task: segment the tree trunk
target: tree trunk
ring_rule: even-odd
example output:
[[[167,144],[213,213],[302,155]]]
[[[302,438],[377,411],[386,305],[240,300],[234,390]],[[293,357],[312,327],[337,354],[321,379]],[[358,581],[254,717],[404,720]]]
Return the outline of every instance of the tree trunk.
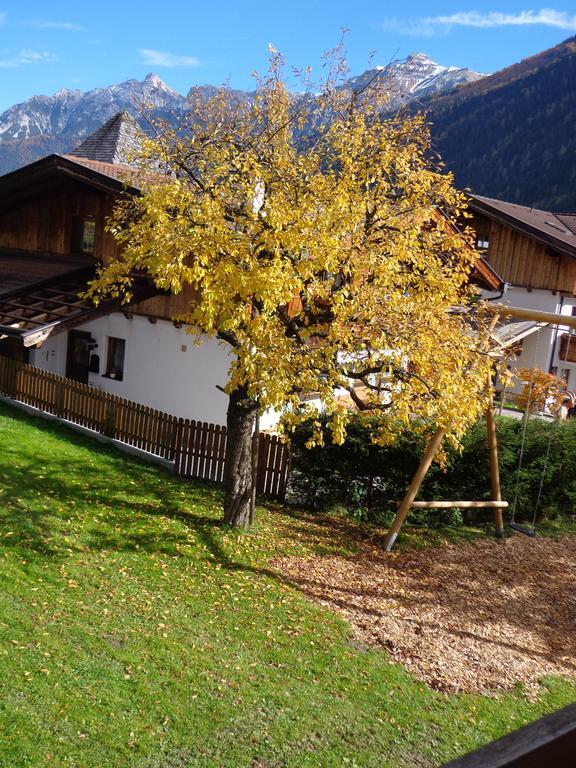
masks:
[[[230,393],[227,415],[227,442],[225,460],[224,485],[225,494],[224,503],[224,522],[236,527],[247,527],[249,523],[252,491],[252,439],[257,410],[257,404],[255,400],[249,397],[245,387],[241,387]]]

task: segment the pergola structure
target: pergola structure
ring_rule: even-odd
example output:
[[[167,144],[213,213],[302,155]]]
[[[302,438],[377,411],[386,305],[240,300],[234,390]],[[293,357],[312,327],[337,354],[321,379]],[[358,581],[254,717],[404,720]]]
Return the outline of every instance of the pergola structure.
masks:
[[[116,299],[104,300],[96,307],[91,299],[83,297],[89,283],[95,276],[96,264],[68,263],[65,268],[57,264],[50,265],[52,274],[40,280],[36,268],[38,259],[27,255],[10,256],[10,260],[6,255],[2,260],[3,278],[2,284],[8,289],[0,291],[0,339],[12,338],[21,342],[25,348],[42,344],[51,334],[69,329],[102,315],[120,309],[120,301]],[[137,278],[134,283],[134,301],[142,300],[159,293],[151,281]],[[52,261],[58,262],[55,256]]]

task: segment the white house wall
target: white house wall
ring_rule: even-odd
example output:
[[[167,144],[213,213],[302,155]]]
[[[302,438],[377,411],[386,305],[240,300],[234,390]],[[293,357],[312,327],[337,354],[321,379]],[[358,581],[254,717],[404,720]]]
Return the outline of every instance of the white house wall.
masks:
[[[160,320],[151,324],[146,317],[134,316],[129,320],[121,313],[115,313],[78,326],[78,330],[88,331],[99,345],[93,352],[99,356],[101,372],[88,375],[90,385],[120,396],[178,416],[222,425],[226,423],[227,396],[216,387],[226,385],[230,358],[227,348],[207,336],[198,347],[193,337],[183,328],[178,329],[171,322]],[[30,362],[34,365],[65,376],[68,333],[62,333],[48,338],[42,347],[33,351]],[[109,337],[125,339],[124,372],[122,382],[105,377]]]
[[[560,342],[558,337],[569,330],[568,326],[546,326],[523,339],[522,354],[512,362],[512,369],[536,367],[546,372],[556,367],[558,375],[567,380],[569,389],[576,389],[576,364],[563,361],[559,359]],[[511,306],[567,315],[571,315],[573,308],[576,304],[576,296],[563,296],[548,290],[535,289],[529,290],[525,288],[510,286],[507,293],[497,302]],[[572,342],[576,346],[576,335]]]

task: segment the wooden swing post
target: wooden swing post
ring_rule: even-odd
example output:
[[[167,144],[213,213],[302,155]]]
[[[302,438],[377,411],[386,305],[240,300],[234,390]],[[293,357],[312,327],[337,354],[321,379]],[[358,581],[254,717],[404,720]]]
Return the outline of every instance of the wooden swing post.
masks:
[[[501,495],[496,432],[493,411],[492,397],[486,413],[487,439],[490,457],[491,491],[493,499],[489,501],[425,501],[415,502],[416,495],[433,460],[440,447],[445,434],[445,429],[438,428],[427,447],[420,464],[404,497],[399,505],[397,513],[387,534],[384,542],[386,551],[391,551],[401,528],[411,508],[490,508],[494,510],[494,519],[496,535],[501,538],[504,534],[504,529],[502,509],[508,507],[508,503],[501,500]],[[498,314],[491,321],[490,333],[498,320]],[[488,380],[489,391],[493,390],[490,374]]]
[[[419,490],[425,476],[430,466],[442,443],[445,433],[444,428],[438,428],[429,443],[419,466],[405,495],[398,508],[398,510],[393,522],[387,534],[384,542],[386,551],[391,551],[393,547],[399,532]]]
[[[491,492],[492,499],[496,502],[501,502],[501,492],[497,442],[496,429],[492,401],[486,410],[486,420],[487,440],[489,452],[490,462]],[[495,533],[498,538],[504,538],[504,524],[503,520],[502,507],[494,506],[494,519]]]
[[[576,316],[566,315],[514,307],[498,304],[494,305],[493,304],[483,307],[485,311],[492,313],[498,316],[511,318],[521,320],[529,320],[540,323],[547,323],[553,325],[559,325],[571,328],[576,328]]]

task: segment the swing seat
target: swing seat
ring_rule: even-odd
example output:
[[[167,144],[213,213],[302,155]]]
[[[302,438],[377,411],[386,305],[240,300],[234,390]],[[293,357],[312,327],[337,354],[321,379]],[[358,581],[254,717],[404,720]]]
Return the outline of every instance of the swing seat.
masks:
[[[514,522],[509,523],[510,528],[517,532],[534,538],[536,534],[534,529],[532,529]]]

